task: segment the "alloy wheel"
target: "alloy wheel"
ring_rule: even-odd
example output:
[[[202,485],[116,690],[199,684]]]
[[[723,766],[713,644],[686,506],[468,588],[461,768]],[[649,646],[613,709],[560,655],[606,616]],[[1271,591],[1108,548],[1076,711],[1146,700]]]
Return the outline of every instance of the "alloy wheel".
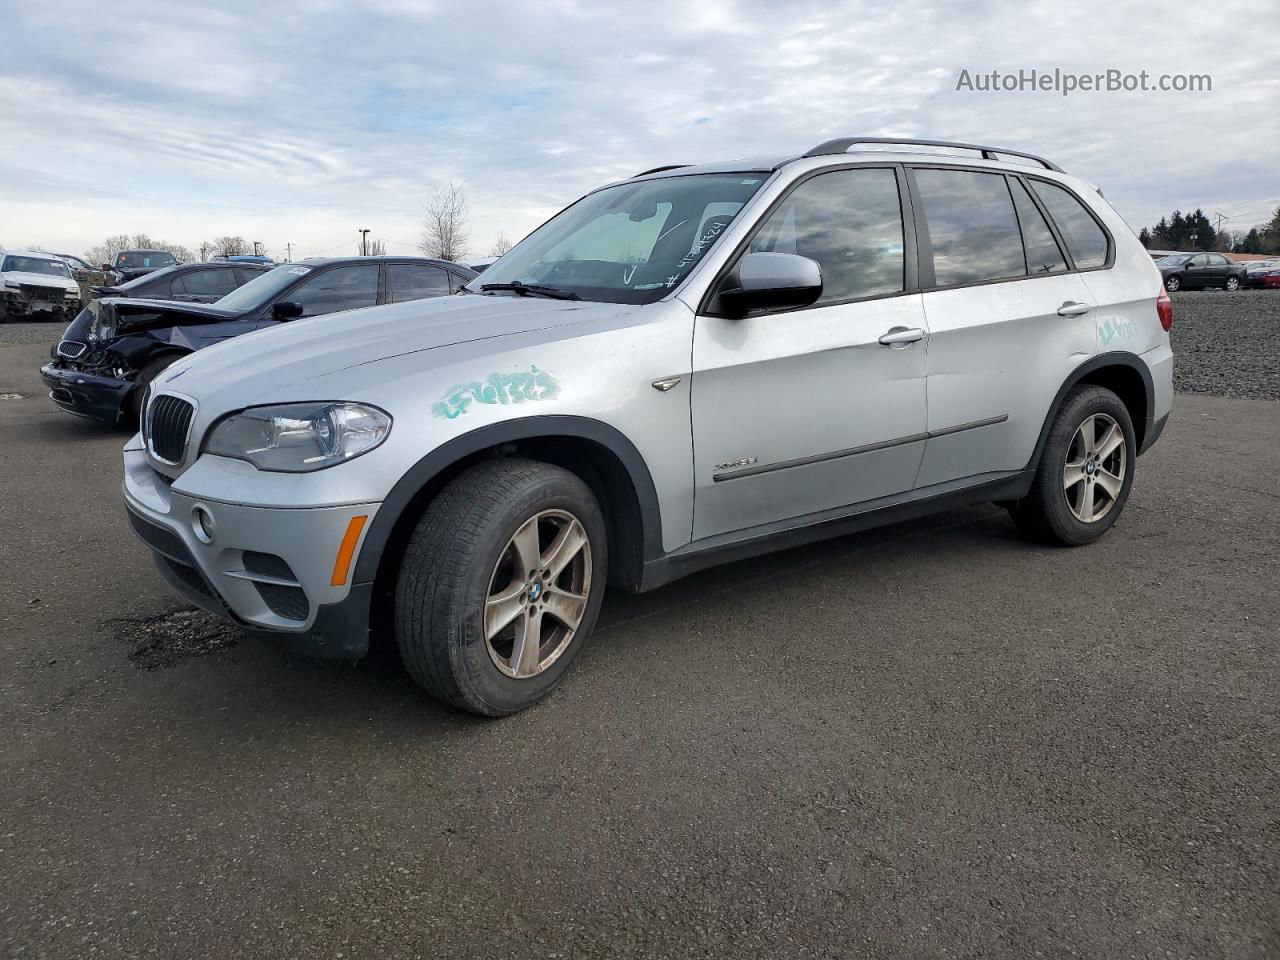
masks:
[[[1123,430],[1114,418],[1103,413],[1088,416],[1073,435],[1063,472],[1063,488],[1069,509],[1076,518],[1086,524],[1102,520],[1116,505],[1122,492],[1127,466],[1127,449]]]
[[[1177,292],[1180,288],[1180,280],[1176,277],[1170,277],[1165,282],[1165,287],[1168,292]]]
[[[553,509],[540,512],[521,525],[502,552],[491,577],[484,607],[484,627],[486,646],[494,665],[504,674],[517,680],[535,677],[550,667],[570,645],[585,613],[591,588],[592,565],[590,545],[584,525],[567,510]]]

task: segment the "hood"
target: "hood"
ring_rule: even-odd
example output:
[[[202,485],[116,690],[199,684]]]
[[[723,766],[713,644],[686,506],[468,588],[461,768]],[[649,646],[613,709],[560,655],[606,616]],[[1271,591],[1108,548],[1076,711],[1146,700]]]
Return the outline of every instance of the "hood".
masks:
[[[47,287],[56,287],[68,290],[78,291],[78,285],[74,279],[67,277],[54,276],[47,274],[32,273],[26,272],[11,271],[3,274],[4,282]]]
[[[262,393],[324,376],[344,369],[384,359],[466,342],[615,318],[637,311],[637,306],[505,296],[457,295],[354,310],[289,322],[205,349],[171,366],[158,382],[205,400],[221,392],[232,407],[255,402]]]
[[[170,301],[143,298],[107,297],[100,302],[110,305],[122,323],[126,323],[130,314],[143,313],[153,314],[158,313],[165,314],[169,323],[181,322],[179,315],[188,315],[196,322],[223,321],[239,318],[241,312],[218,308],[216,304]]]

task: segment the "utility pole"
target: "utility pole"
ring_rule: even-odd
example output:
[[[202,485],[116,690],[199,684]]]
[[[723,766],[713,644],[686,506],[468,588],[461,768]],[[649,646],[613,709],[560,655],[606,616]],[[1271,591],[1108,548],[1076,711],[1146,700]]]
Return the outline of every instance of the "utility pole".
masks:
[[[260,253],[260,249],[262,246],[262,241],[253,241],[254,249],[254,255],[259,257]]]
[[[361,235],[361,256],[367,256],[367,234],[372,231],[368,228],[362,228],[358,231]]]
[[[211,245],[207,242],[202,242],[200,246],[201,262],[207,262],[209,249],[210,251]]]
[[[292,262],[292,254],[291,256],[292,243],[286,242],[286,249],[287,252],[286,257],[286,262]]]

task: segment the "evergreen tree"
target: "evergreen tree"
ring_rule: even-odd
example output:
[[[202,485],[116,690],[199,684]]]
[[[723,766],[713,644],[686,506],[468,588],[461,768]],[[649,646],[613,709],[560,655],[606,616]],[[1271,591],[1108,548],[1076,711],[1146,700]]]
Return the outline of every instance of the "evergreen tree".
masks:
[[[1138,232],[1138,239],[1144,248],[1150,249],[1152,245],[1152,234],[1145,226]]]

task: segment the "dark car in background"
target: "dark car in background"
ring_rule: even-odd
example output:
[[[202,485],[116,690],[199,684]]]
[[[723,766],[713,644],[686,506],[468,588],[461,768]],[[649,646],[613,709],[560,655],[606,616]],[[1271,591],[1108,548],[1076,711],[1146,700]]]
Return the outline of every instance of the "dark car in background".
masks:
[[[1196,253],[1192,254],[1174,254],[1155,261],[1161,272],[1166,290],[1170,292],[1186,289],[1220,288],[1229,291],[1238,290],[1246,281],[1246,270],[1243,264],[1236,263],[1219,253]]]
[[[1245,287],[1265,287],[1269,285],[1264,281],[1268,275],[1280,270],[1280,258],[1247,262],[1245,266],[1246,270],[1246,277],[1244,283]]]
[[[178,261],[171,252],[157,250],[130,250],[118,252],[108,267],[118,276],[117,283],[126,282],[161,268],[176,265]]]
[[[158,299],[185,302],[213,303],[252,279],[269,271],[270,267],[254,264],[242,264],[225,262],[182,264],[161,268],[126,282],[113,285],[92,287],[92,293],[99,297],[124,297],[136,299]]]
[[[305,318],[376,305],[450,295],[476,276],[475,272],[453,262],[390,256],[316,259],[282,265],[251,280],[212,304],[109,297],[91,301],[73,320],[51,352],[51,361],[40,369],[53,401],[67,412],[113,424],[136,417],[145,388],[166,366],[197,350],[249,332]]]

